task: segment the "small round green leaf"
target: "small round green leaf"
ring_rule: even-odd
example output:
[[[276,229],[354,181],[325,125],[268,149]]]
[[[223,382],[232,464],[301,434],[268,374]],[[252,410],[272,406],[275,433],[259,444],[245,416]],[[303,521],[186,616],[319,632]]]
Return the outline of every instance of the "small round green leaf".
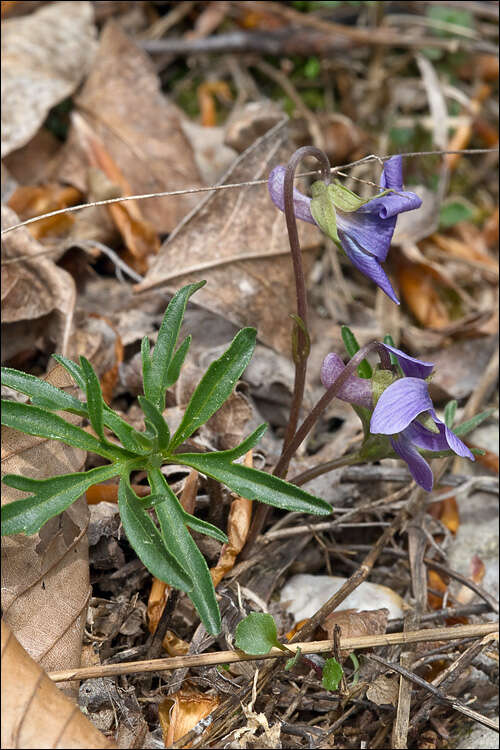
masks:
[[[323,670],[322,686],[327,690],[332,691],[337,690],[343,675],[343,670],[340,664],[333,658],[331,658],[326,660]]]
[[[263,655],[268,653],[272,647],[277,647],[283,649],[282,643],[278,642],[276,625],[273,618],[270,614],[252,612],[238,624],[235,634],[235,641],[236,647],[248,654],[257,655]]]

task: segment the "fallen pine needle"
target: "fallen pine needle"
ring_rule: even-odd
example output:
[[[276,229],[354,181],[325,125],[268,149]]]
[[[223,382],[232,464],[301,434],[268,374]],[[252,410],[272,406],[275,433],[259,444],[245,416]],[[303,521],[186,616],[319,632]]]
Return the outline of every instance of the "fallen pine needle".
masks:
[[[128,674],[135,674],[202,666],[206,666],[256,660],[289,657],[289,651],[285,652],[273,647],[267,655],[250,655],[238,650],[223,651],[212,653],[190,655],[124,663],[72,669],[48,673],[48,677],[55,682],[59,682]],[[498,631],[499,622],[493,623],[476,624],[411,631],[388,634],[341,638],[340,648],[348,651],[392,645],[434,641],[443,641],[467,638],[481,637]],[[304,655],[316,653],[326,653],[332,650],[332,640],[324,640],[302,643],[288,644],[287,649],[294,651],[299,648]]]

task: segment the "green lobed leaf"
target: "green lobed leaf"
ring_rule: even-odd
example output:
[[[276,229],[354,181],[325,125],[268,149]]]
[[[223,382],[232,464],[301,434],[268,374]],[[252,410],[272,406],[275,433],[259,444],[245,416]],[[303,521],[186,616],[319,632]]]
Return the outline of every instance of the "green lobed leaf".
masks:
[[[451,429],[453,425],[458,404],[456,400],[450,400],[446,405],[444,411],[444,421],[447,427]]]
[[[199,454],[175,454],[175,462],[189,466],[221,482],[244,498],[261,502],[286,510],[310,513],[320,515],[327,515],[331,513],[331,506],[323,500],[313,496],[296,486],[265,472],[240,464],[232,463],[234,456],[234,450]]]
[[[283,645],[278,641],[276,624],[271,614],[252,612],[237,624],[235,635],[235,644],[237,648],[248,654],[255,655],[263,655],[268,654],[272,647],[276,647],[284,651]]]
[[[212,537],[224,544],[228,544],[228,539],[226,534],[215,526],[197,517],[186,512],[184,512],[184,523],[190,528],[195,531]]]
[[[151,451],[152,447],[152,441],[143,433],[136,430],[104,403],[103,421],[105,425],[115,434],[127,451],[137,454],[143,454]]]
[[[110,459],[122,458],[124,452],[121,447],[103,443],[79,427],[68,422],[59,416],[36,406],[9,401],[2,400],[2,411],[1,416],[2,424],[27,434],[61,441],[77,448],[96,453]]]
[[[2,384],[9,387],[30,397],[33,404],[42,408],[56,410],[63,410],[83,416],[87,413],[86,406],[76,398],[47,382],[35,376],[11,368],[1,367]]]
[[[40,480],[9,474],[4,476],[2,481],[6,485],[22,491],[35,493],[30,497],[24,498],[4,505],[1,510],[2,528],[2,535],[10,535],[20,533],[30,535],[35,533],[51,518],[60,514],[74,502],[91,486],[108,479],[120,473],[121,466],[114,464],[92,469],[86,472],[62,475]]]
[[[165,389],[169,389],[175,384],[179,377],[179,374],[189,349],[192,338],[190,334],[184,340],[177,350],[172,358],[167,374],[167,378],[165,384]]]
[[[311,213],[315,221],[324,233],[336,243],[340,242],[337,231],[336,218],[335,209],[328,191],[326,184],[321,180],[313,183],[311,187],[312,198],[310,206]]]
[[[159,409],[148,399],[144,396],[139,395],[138,400],[147,420],[150,422],[155,429],[157,436],[157,443],[159,451],[167,449],[170,439],[170,434],[168,426]]]
[[[322,685],[326,690],[333,691],[337,689],[343,675],[343,669],[337,660],[333,658],[328,658],[325,662],[323,669]]]
[[[194,392],[186,409],[182,420],[170,443],[169,450],[173,450],[186,440],[218,410],[230,395],[236,383],[248,364],[254,351],[256,340],[256,330],[252,328],[244,328],[237,333],[229,347],[220,358],[211,363]]]
[[[79,365],[71,360],[61,355],[54,354],[52,355],[53,359],[63,366],[66,369],[83,392],[85,392],[85,379]]]
[[[85,380],[85,386],[89,419],[94,430],[101,440],[105,441],[103,416],[104,404],[100,383],[98,377],[89,361],[84,356],[80,356],[80,362],[81,370]]]
[[[162,536],[135,493],[130,486],[128,478],[122,477],[119,487],[118,498],[118,504],[121,520],[128,540],[140,559],[151,573],[160,580],[188,593],[194,585],[190,574],[171,553],[166,547]]]
[[[341,328],[341,334],[345,348],[350,358],[351,358],[359,351],[360,347],[353,333],[349,327],[344,324]],[[371,378],[373,373],[371,366],[368,361],[364,358],[357,368],[357,372],[360,377],[367,379]]]
[[[221,628],[221,621],[213,584],[207,564],[197,545],[186,527],[186,514],[175,495],[169,486],[160,470],[154,469],[147,473],[152,492],[156,495],[165,495],[165,501],[155,505],[155,511],[160,524],[163,540],[171,555],[188,571],[193,583],[193,588],[188,594],[197,610],[201,620],[208,632],[215,635],[219,633]]]
[[[161,410],[164,406],[164,396],[168,381],[169,370],[188,300],[192,294],[205,285],[206,281],[202,281],[197,283],[186,285],[175,294],[168,306],[162,321],[153,353],[151,359],[151,382],[149,392],[144,394]]]
[[[494,408],[490,408],[473,417],[465,422],[453,428],[453,432],[458,436],[463,436],[467,434],[473,430],[477,427],[492,414],[495,410]]]
[[[144,336],[141,342],[142,378],[143,376],[143,389],[146,396],[150,400],[155,398],[156,393],[152,375],[152,363],[151,358],[150,345],[148,336]]]

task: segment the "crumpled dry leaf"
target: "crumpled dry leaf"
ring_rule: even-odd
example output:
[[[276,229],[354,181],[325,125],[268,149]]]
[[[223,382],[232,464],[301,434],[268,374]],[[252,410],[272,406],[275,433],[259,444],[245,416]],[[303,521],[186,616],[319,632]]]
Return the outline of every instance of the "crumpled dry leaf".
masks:
[[[345,609],[333,612],[325,618],[321,627],[325,630],[329,639],[333,639],[333,633],[336,626],[339,626],[342,630],[342,637],[345,638],[386,633],[389,611],[386,607],[381,609],[371,610],[356,611],[356,609]]]
[[[79,706],[62,693],[55,684],[45,674],[42,668],[28,654],[22,647],[7,624],[2,621],[1,627],[2,677],[2,707],[1,740],[2,748],[94,748],[98,749],[115,748],[115,744],[98,731],[88,719],[80,712]]]
[[[49,3],[29,16],[2,21],[2,127],[1,150],[2,157],[27,143],[35,134],[45,119],[50,108],[72,94],[89,68],[96,48],[92,2],[67,2]]]
[[[163,245],[142,283],[135,288],[138,292],[161,286],[171,293],[182,285],[206,277],[209,283],[197,293],[195,302],[240,326],[256,326],[261,341],[289,356],[292,324],[288,314],[294,310],[294,280],[284,216],[272,204],[265,185],[216,191],[201,202],[197,209],[187,217]],[[266,178],[275,165],[288,162],[292,149],[284,122],[272,129],[239,157],[230,171],[225,175],[223,183],[235,183]],[[299,235],[303,252],[317,247],[320,240],[319,232],[309,224],[301,223]],[[310,260],[304,252],[306,271]]]
[[[50,259],[43,256],[2,265],[2,325],[6,335],[2,337],[2,357],[4,361],[35,345],[37,337],[47,335],[57,343],[57,351],[67,355],[76,292],[73,278]],[[36,241],[25,226],[5,236],[2,245],[2,261],[28,256],[35,256],[44,250],[43,246]],[[19,221],[16,215],[10,208],[2,206],[2,226],[11,226]]]
[[[100,140],[104,147],[127,181],[133,194],[169,191],[200,186],[201,181],[190,145],[180,126],[180,115],[177,109],[161,92],[159,80],[150,58],[127,38],[116,23],[110,21],[102,31],[99,48],[89,75],[81,92],[75,102],[76,110]],[[166,198],[150,199],[141,205],[142,215],[159,232],[170,232],[198,201],[198,196],[183,195]],[[82,149],[78,132],[72,127],[55,169],[57,179],[75,186],[84,192],[87,184],[88,160]]]
[[[53,183],[47,183],[42,185],[18,187],[8,201],[9,207],[17,214],[22,221],[39,215],[71,206],[81,202],[82,194],[74,188]],[[73,224],[75,218],[70,214],[60,214],[39,221],[28,226],[28,230],[37,240],[48,234],[55,235],[65,234]]]
[[[441,329],[451,324],[447,308],[439,292],[441,279],[437,278],[432,267],[422,263],[414,263],[400,256],[397,266],[397,274],[398,284],[403,298],[411,311],[420,323],[426,327],[434,329]]]
[[[373,682],[371,682],[366,692],[367,699],[378,705],[389,705],[396,706],[397,704],[399,689],[399,678],[396,676],[389,677],[384,675],[378,675]]]
[[[169,747],[175,742],[186,734],[200,721],[211,713],[218,706],[220,699],[216,696],[208,695],[193,691],[181,690],[162,701],[159,705],[159,717],[164,737],[165,747]]]
[[[80,652],[89,591],[88,546],[86,531],[88,520],[88,509],[83,496],[62,514],[50,520],[37,534],[30,536],[21,534],[2,538],[2,606],[5,620],[28,653],[47,671],[80,666]],[[10,428],[2,427],[2,475],[7,473],[22,474],[37,478],[79,471],[83,468],[86,452],[56,441],[26,435]],[[58,364],[46,377],[46,381],[73,394],[74,388],[70,375]],[[8,487],[2,487],[2,504],[25,497],[27,493]],[[76,424],[81,418],[68,416]]]

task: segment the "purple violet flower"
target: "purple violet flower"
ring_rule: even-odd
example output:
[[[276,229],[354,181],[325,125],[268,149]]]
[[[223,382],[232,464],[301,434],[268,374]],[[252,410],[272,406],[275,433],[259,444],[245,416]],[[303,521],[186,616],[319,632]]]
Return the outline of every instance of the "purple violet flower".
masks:
[[[416,194],[403,190],[402,165],[402,157],[396,154],[384,163],[380,187],[397,191],[369,201],[355,211],[348,212],[335,208],[338,236],[341,246],[351,261],[362,273],[373,281],[397,304],[399,303],[391,284],[381,264],[386,260],[399,213],[419,208],[422,201]],[[271,199],[280,210],[284,212],[284,183],[285,167],[277,166],[270,173],[268,184]],[[296,218],[316,225],[310,209],[311,199],[294,188],[294,205]]]
[[[450,450],[459,456],[475,460],[471,451],[436,414],[428,390],[426,379],[433,371],[433,364],[416,359],[393,347],[383,344],[388,351],[396,356],[404,376],[391,383],[381,394],[371,416],[370,429],[371,434],[388,435],[393,449],[407,464],[411,474],[418,485],[429,492],[433,486],[433,476],[431,468],[418,449],[434,452]],[[340,391],[337,397],[356,405],[373,408],[371,382],[352,375]],[[328,388],[345,367],[340,357],[334,353],[329,353],[324,361],[321,370],[321,379],[324,386]]]

